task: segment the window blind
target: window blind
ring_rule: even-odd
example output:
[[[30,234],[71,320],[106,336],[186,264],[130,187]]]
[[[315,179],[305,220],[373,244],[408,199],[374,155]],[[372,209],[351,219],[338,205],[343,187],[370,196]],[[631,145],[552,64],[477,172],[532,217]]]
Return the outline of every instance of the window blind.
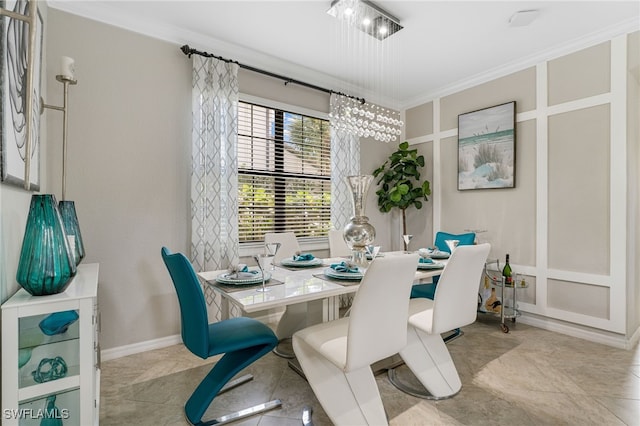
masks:
[[[294,232],[298,238],[326,236],[330,226],[331,186],[330,135],[329,124],[326,120],[240,101],[238,117],[238,200],[239,242],[263,241],[265,232]]]

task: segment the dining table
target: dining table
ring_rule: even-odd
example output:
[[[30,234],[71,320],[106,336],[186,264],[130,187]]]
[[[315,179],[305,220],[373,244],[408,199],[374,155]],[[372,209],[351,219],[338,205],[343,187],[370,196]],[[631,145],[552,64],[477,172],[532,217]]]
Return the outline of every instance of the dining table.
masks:
[[[278,322],[276,333],[279,339],[289,338],[297,330],[315,323],[330,321],[340,317],[340,296],[357,292],[361,280],[345,279],[338,279],[327,276],[325,272],[330,266],[349,260],[345,258],[324,258],[319,261],[299,267],[281,264],[276,264],[274,269],[268,268],[264,272],[269,274],[270,278],[264,291],[261,283],[250,285],[229,285],[218,282],[217,278],[228,273],[228,270],[203,271],[197,274],[203,284],[209,286],[221,295],[221,319],[227,319],[230,315],[230,305],[236,306],[242,315],[284,307],[285,311]],[[416,264],[415,283],[430,282],[432,277],[441,274],[443,268],[446,263],[446,259],[436,261],[441,267],[420,270]],[[377,256],[403,256],[406,252],[382,252]],[[394,282],[389,282],[389,291],[393,291]],[[248,270],[258,270],[256,265]]]

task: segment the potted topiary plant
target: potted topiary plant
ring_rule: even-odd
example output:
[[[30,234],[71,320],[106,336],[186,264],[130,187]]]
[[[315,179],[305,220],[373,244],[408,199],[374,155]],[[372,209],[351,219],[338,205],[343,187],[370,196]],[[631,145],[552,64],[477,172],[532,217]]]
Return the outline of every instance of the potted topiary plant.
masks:
[[[399,149],[395,152],[379,167],[373,173],[374,178],[378,179],[377,183],[380,187],[376,192],[379,210],[385,214],[395,208],[401,209],[402,213],[403,235],[407,235],[406,222],[406,209],[412,206],[420,210],[423,205],[422,201],[428,201],[428,196],[431,195],[430,184],[428,180],[420,182],[421,170],[425,165],[424,155],[418,155],[417,149],[409,149],[409,143],[405,141],[399,145]]]

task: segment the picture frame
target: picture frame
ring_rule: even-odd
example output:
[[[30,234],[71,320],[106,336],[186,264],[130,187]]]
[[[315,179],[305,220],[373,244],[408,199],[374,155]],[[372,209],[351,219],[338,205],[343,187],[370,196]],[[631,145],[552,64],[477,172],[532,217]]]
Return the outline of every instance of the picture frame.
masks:
[[[516,172],[516,127],[515,123],[516,101],[506,103],[458,115],[458,190],[515,188]]]
[[[25,109],[25,90],[29,49],[29,23],[2,15],[0,19],[0,84],[2,91],[0,102],[0,178],[2,182],[26,188],[25,178],[26,132],[27,127]],[[29,190],[37,192],[40,188],[40,113],[41,79],[43,32],[43,18],[38,9],[37,18],[35,54],[31,112],[31,145],[30,153]],[[0,0],[0,7],[22,15],[28,15],[29,2],[22,0]]]

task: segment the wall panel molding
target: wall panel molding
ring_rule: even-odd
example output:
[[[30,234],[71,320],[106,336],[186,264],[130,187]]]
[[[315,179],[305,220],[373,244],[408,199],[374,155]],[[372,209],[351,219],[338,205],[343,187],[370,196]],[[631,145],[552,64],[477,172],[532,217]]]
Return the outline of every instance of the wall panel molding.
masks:
[[[536,134],[535,199],[536,246],[535,250],[536,262],[534,266],[514,265],[517,272],[536,277],[535,304],[521,303],[522,312],[549,318],[547,320],[566,322],[563,331],[573,323],[577,328],[589,327],[615,333],[624,333],[627,307],[626,298],[626,282],[627,180],[626,144],[627,114],[626,96],[627,82],[627,34],[611,39],[611,60],[610,65],[611,91],[551,106],[548,105],[548,60],[536,63],[536,106],[534,110],[517,113],[516,122],[535,120]],[[605,105],[609,107],[610,129],[610,161],[609,165],[610,195],[609,207],[610,219],[609,241],[610,273],[605,275],[555,269],[549,269],[548,249],[549,239],[549,118],[558,115]],[[609,290],[608,319],[549,307],[548,302],[548,280],[559,280],[600,287]],[[433,233],[441,229],[443,216],[447,207],[442,202],[441,184],[443,165],[441,141],[458,135],[456,129],[440,131],[440,107],[441,97],[429,100],[433,105],[434,133],[411,138],[410,144],[433,143],[434,195]],[[599,333],[578,331],[578,335],[594,336]],[[490,214],[475,209],[474,214]],[[469,194],[469,201],[473,202],[475,195]],[[534,322],[539,323],[548,321],[537,318]]]

